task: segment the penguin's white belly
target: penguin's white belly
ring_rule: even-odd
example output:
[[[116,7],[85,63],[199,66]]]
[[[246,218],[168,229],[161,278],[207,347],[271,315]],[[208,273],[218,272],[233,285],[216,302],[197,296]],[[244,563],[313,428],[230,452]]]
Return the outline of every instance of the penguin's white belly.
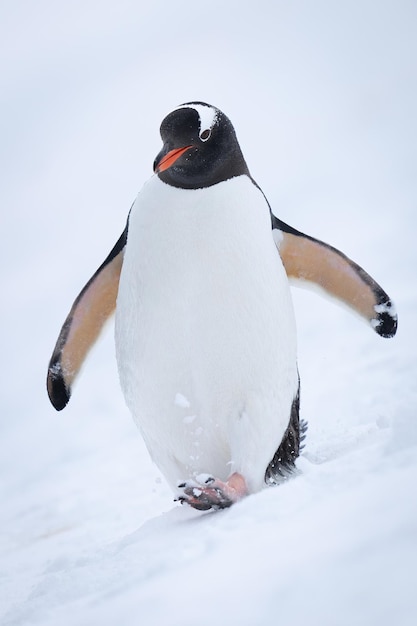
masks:
[[[155,176],[144,187],[132,208],[116,311],[116,350],[122,388],[128,405],[141,431],[152,457],[173,487],[178,481],[208,472],[223,480],[236,471],[244,475],[250,491],[262,488],[266,469],[280,443],[289,421],[292,403],[298,387],[295,324],[287,278],[273,241],[268,207],[262,194],[245,175],[201,190],[182,190],[166,185]]]

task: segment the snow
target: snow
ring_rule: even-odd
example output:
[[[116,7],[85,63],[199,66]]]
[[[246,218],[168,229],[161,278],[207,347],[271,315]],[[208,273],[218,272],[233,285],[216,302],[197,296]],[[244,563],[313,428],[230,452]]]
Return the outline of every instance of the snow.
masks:
[[[182,394],[178,392],[177,391],[175,398],[175,405],[181,408],[188,408],[191,406],[189,400]]]
[[[222,624],[241,626],[288,623],[313,626],[413,626],[417,621],[417,534],[417,373],[415,353],[416,268],[415,223],[416,199],[416,8],[414,2],[266,2],[211,2],[210,21],[205,6],[183,1],[145,5],[131,1],[58,4],[47,0],[32,5],[19,0],[1,7],[2,179],[2,366],[0,480],[0,623],[5,626],[152,625]],[[132,199],[148,177],[161,143],[157,132],[162,118],[179,103],[193,98],[217,105],[232,119],[250,170],[283,222],[339,248],[371,274],[394,300],[400,319],[396,338],[384,340],[346,311],[305,290],[293,289],[298,333],[302,417],[310,422],[305,449],[299,463],[300,475],[276,488],[269,488],[219,513],[200,513],[180,506],[153,464],[123,402],[118,383],[111,323],[88,359],[67,408],[58,415],[49,404],[45,388],[46,367],[61,325],[76,294],[102,261],[122,231]]]

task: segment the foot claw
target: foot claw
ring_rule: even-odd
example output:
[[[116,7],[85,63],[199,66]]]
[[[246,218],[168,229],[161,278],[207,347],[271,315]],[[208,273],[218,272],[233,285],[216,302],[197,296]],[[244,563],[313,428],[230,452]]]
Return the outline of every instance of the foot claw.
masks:
[[[235,502],[246,493],[246,486],[243,477],[240,477],[244,487],[243,491],[235,488],[232,484],[222,482],[207,474],[202,474],[196,477],[196,481],[186,481],[178,484],[178,488],[184,491],[175,499],[183,504],[186,503],[198,510],[204,511],[211,510],[216,510],[230,507]]]
[[[210,474],[203,473],[196,476],[196,482],[202,485],[209,485],[215,482],[216,481],[215,477]]]

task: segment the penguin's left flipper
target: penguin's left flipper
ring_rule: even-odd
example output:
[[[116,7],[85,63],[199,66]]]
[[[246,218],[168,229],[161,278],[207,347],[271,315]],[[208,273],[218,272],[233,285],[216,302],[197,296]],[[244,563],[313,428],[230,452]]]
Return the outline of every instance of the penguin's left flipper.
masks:
[[[105,323],[115,310],[120,275],[123,263],[124,249],[126,244],[128,225],[103,263],[84,287],[74,302],[61,330],[49,364],[47,378],[47,389],[50,400],[55,409],[59,411],[66,406],[70,398],[72,385],[83,363],[88,352],[98,337]]]
[[[271,214],[274,240],[278,249],[289,279],[300,281],[300,286],[311,284],[321,287],[327,294],[346,304],[367,320],[376,333],[383,337],[391,337],[395,335],[397,328],[397,317],[394,306],[390,298],[371,276],[358,265],[341,252],[329,245],[302,233],[289,226]]]

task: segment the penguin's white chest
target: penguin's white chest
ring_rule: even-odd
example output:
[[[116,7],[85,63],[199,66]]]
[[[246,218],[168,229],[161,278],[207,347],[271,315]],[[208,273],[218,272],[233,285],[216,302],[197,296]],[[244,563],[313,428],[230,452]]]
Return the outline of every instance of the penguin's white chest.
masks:
[[[287,278],[273,240],[268,206],[262,194],[246,175],[200,190],[186,190],[170,187],[154,176],[144,187],[132,208],[116,310],[116,350],[122,388],[128,405],[141,431],[152,457],[171,484],[203,472],[211,473],[224,480],[234,471],[243,473],[252,492],[261,488],[266,468],[279,445],[289,421],[291,406],[298,384],[295,325]]]

